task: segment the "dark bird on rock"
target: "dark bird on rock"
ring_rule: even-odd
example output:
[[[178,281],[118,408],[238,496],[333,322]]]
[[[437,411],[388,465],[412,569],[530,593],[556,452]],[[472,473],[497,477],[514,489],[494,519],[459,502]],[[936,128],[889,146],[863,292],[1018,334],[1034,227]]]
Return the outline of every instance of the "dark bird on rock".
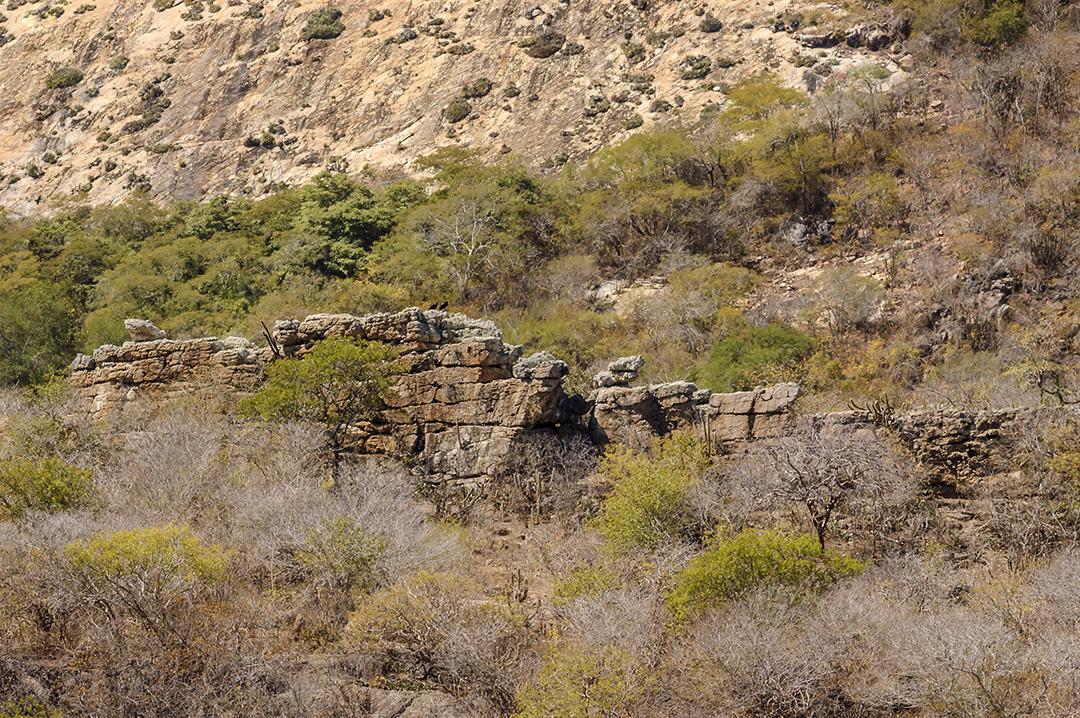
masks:
[[[439,310],[443,310],[443,311],[447,310],[448,306],[448,301],[443,301],[438,307]]]

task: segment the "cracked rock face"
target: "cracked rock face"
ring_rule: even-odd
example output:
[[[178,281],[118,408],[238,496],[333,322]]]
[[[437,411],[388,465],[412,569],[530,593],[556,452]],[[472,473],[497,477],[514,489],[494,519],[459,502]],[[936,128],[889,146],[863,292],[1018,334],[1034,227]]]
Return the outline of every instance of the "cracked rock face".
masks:
[[[655,435],[665,435],[677,430],[693,430],[714,446],[782,435],[789,426],[790,410],[799,394],[799,385],[790,383],[758,388],[753,391],[719,394],[700,389],[693,383],[681,381],[643,387],[616,386],[600,388],[591,395],[594,405],[590,429],[596,441],[603,442],[613,441],[636,446],[647,444]]]
[[[410,457],[418,475],[430,483],[472,483],[498,478],[507,468],[517,443],[533,432],[585,431],[597,445],[614,442],[640,447],[675,431],[693,431],[716,449],[781,436],[792,430],[799,385],[788,383],[729,393],[713,393],[685,380],[637,387],[628,385],[644,363],[641,357],[624,357],[611,364],[608,371],[618,381],[601,385],[587,397],[567,394],[562,384],[570,368],[547,351],[524,357],[521,346],[506,344],[494,323],[444,311],[411,309],[363,316],[321,314],[276,322],[272,334],[275,349],[286,357],[300,358],[321,339],[346,336],[384,342],[400,351],[405,373],[398,378],[379,418],[358,430],[352,444],[356,452]],[[167,339],[150,322],[131,322],[132,342],[99,347],[92,355],[77,355],[70,368],[77,412],[93,420],[118,416],[136,401],[202,397],[212,400],[249,393],[260,387],[266,366],[275,359],[274,349],[258,347],[244,337]],[[894,416],[889,426],[923,466],[946,475],[974,475],[991,470],[1007,453],[1012,430],[1035,416],[1018,410],[975,412],[925,410]],[[868,413],[835,412],[811,417],[851,431],[876,430]]]
[[[514,442],[526,431],[563,423],[567,400],[561,384],[569,369],[565,363],[544,351],[523,359],[521,346],[506,344],[494,323],[447,312],[414,309],[363,316],[316,314],[302,320],[276,321],[271,337],[285,357],[301,357],[319,341],[332,337],[351,337],[382,342],[399,350],[407,370],[396,382],[382,415],[355,438],[355,448],[363,453],[414,454],[417,468],[431,482],[481,480],[495,474],[511,454]],[[95,420],[119,414],[135,399],[200,395],[243,394],[257,389],[273,353],[241,338],[149,339],[151,332],[141,322],[131,325],[140,332],[140,340],[97,349],[92,356],[79,355],[70,367],[79,410]]]

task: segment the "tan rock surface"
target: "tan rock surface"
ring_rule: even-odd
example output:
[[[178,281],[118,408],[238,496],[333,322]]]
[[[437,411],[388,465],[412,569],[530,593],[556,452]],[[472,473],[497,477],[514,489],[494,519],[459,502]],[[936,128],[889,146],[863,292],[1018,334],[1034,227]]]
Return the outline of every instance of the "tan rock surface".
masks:
[[[722,86],[771,68],[789,85],[807,87],[808,71],[790,62],[802,46],[789,28],[773,28],[777,15],[803,5],[797,0],[611,3],[484,1],[387,0],[376,4],[347,0],[332,4],[343,13],[344,32],[336,39],[307,41],[301,36],[307,13],[326,4],[318,1],[179,2],[165,9],[150,0],[108,0],[63,6],[60,17],[42,12],[48,0],[35,0],[4,9],[6,31],[13,39],[0,47],[0,205],[20,216],[48,211],[50,199],[83,191],[91,202],[114,202],[141,186],[160,199],[197,199],[224,193],[261,195],[280,183],[298,183],[327,168],[409,170],[413,160],[443,146],[460,144],[496,157],[505,147],[535,166],[549,166],[625,137],[628,117],[641,115],[646,129],[672,120],[695,121],[703,108],[725,102]],[[471,100],[471,114],[462,122],[448,123],[442,109],[477,78],[489,78],[495,87],[486,96]],[[903,75],[889,54],[841,44],[820,50],[838,72],[872,56]],[[531,57],[521,43],[546,27],[566,35],[563,50],[547,58]],[[46,89],[45,80],[56,68],[77,67],[85,77],[71,88]],[[705,79],[683,79],[683,62],[692,55],[710,56],[714,66]],[[588,116],[585,108],[593,95],[610,99],[610,109]],[[851,26],[841,6],[825,6],[838,29]],[[724,23],[718,32],[704,32],[700,26],[705,11]],[[650,111],[654,99],[671,103],[670,112]],[[630,42],[642,57],[632,64],[623,47]],[[376,8],[390,13],[380,20],[369,19]],[[410,27],[416,39],[395,42]],[[32,164],[44,174],[35,179],[27,169]],[[738,64],[719,67],[725,56]]]

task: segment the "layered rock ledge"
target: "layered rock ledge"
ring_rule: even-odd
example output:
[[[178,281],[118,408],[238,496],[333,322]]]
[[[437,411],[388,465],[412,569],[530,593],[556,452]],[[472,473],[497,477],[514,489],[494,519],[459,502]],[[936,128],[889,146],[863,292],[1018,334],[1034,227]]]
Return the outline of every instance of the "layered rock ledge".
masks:
[[[514,455],[515,444],[529,433],[582,432],[598,445],[615,442],[638,446],[675,431],[692,430],[718,450],[752,441],[780,436],[792,430],[799,385],[787,383],[730,393],[715,393],[684,381],[634,387],[642,357],[621,357],[596,377],[594,390],[586,397],[567,394],[563,384],[569,366],[545,351],[525,357],[521,346],[506,343],[495,323],[443,311],[411,308],[397,312],[366,315],[324,314],[276,322],[264,348],[238,337],[173,340],[147,321],[128,321],[132,340],[120,346],[104,345],[89,356],[80,354],[70,366],[78,413],[93,420],[117,417],[141,400],[242,395],[257,390],[271,361],[301,357],[318,342],[331,337],[354,337],[382,342],[399,350],[405,372],[398,378],[382,414],[359,431],[354,444],[357,452],[409,457],[417,472],[431,482],[478,482],[501,475]],[[993,412],[921,411],[894,417],[891,427],[921,463],[942,474],[987,471],[1001,455],[1007,434],[1026,419],[1022,411]],[[840,412],[816,418],[854,428],[872,426],[871,416],[862,412]]]

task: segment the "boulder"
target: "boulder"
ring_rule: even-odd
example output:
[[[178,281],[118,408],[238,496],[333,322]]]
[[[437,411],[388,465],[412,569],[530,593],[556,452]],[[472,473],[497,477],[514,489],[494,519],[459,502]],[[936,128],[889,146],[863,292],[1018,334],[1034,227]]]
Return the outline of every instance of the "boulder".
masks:
[[[124,326],[133,342],[145,342],[166,339],[166,333],[151,322],[144,319],[129,318],[124,320]]]

